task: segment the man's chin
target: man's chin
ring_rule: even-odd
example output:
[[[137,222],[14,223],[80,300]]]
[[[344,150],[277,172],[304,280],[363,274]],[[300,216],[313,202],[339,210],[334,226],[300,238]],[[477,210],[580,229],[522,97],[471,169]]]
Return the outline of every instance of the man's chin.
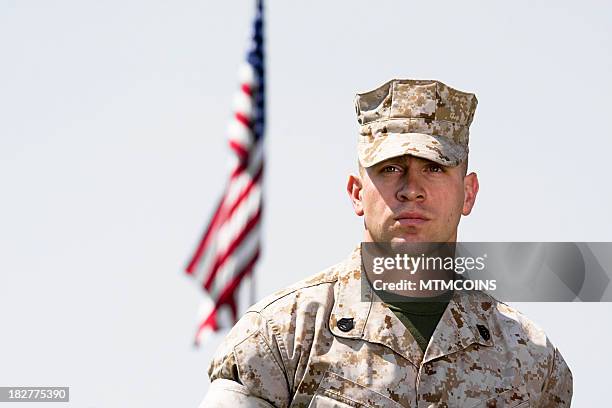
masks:
[[[390,242],[397,243],[404,243],[425,242],[431,242],[431,240],[426,237],[425,237],[420,234],[413,234],[409,235],[404,235],[396,237],[393,237],[390,241]]]
[[[407,243],[434,242],[447,242],[447,240],[441,240],[439,236],[421,228],[412,228],[408,229],[394,229],[381,234],[368,234],[370,239],[365,239],[377,242]]]
[[[398,230],[394,231],[389,234],[385,234],[386,236],[385,242],[402,243],[428,242],[430,242],[434,238],[421,229],[411,229],[410,231],[404,230]]]

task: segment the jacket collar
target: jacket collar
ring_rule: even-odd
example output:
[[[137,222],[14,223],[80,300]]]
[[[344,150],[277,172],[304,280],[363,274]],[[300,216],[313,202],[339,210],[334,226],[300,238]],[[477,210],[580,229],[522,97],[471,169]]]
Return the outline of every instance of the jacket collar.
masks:
[[[330,330],[337,337],[358,339],[386,346],[404,357],[417,367],[427,362],[459,351],[468,347],[472,344],[479,344],[485,346],[492,346],[491,329],[488,319],[492,299],[480,292],[464,292],[456,291],[443,314],[434,332],[427,348],[424,354],[409,331],[391,310],[373,292],[370,286],[362,279],[361,256],[360,247],[357,247],[346,260],[338,266],[338,279],[335,289],[335,301],[329,321]],[[353,324],[337,324],[342,319]],[[485,332],[483,337],[483,326]]]

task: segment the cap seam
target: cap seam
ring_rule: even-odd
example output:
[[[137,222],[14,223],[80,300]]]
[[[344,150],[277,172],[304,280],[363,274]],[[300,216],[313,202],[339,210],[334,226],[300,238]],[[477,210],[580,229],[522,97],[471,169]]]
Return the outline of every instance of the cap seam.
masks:
[[[385,134],[379,135],[375,137],[376,139],[390,137],[388,136],[396,137],[398,137],[394,135],[409,135],[413,134],[416,135],[420,135],[436,137],[442,137],[448,139],[454,143],[463,146],[462,144],[454,141],[451,137],[443,135],[423,133],[424,132],[406,132],[400,133],[394,132],[390,132]],[[370,137],[366,135],[360,134],[359,133],[358,137],[367,139],[369,143]]]
[[[371,123],[375,123],[394,120],[399,120],[397,121],[414,119],[427,120],[427,118],[414,117],[398,118],[394,118],[388,117],[390,118],[383,118],[377,119],[359,124],[362,126],[364,126]],[[459,122],[442,119],[429,119],[430,121],[439,122],[443,122],[456,124],[460,126],[466,127],[470,126],[466,124],[462,124]]]
[[[463,91],[447,84],[439,80],[433,79],[420,80],[410,79],[404,79],[394,78],[384,83],[378,87],[372,90],[366,91],[358,91],[355,95],[365,95],[375,91],[388,83],[395,83],[402,82],[407,83],[423,81],[428,81],[436,84],[436,88],[441,84],[450,89],[459,93],[463,95],[470,96],[476,96],[474,92]],[[421,85],[414,85],[417,86],[423,86]]]

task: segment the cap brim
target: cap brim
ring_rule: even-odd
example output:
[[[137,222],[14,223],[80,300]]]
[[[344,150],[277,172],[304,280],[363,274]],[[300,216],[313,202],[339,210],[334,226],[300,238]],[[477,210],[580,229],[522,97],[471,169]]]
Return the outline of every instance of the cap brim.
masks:
[[[389,133],[377,136],[374,140],[370,141],[368,137],[360,136],[358,144],[358,155],[360,163],[364,167],[369,167],[388,159],[399,156],[408,155],[430,160],[442,165],[451,167],[456,166],[464,160],[467,156],[468,150],[467,146],[458,144],[443,136],[432,135],[419,133]]]

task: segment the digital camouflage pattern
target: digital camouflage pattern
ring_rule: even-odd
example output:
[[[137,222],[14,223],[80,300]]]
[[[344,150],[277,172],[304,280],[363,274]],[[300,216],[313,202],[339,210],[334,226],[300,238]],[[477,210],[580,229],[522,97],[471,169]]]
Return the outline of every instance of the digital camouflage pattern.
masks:
[[[365,168],[392,157],[408,154],[431,160],[446,166],[456,166],[466,158],[468,153],[469,127],[473,119],[478,100],[474,94],[462,92],[450,87],[439,81],[427,80],[408,80],[394,79],[372,91],[358,94],[355,99],[358,122],[361,126],[358,144],[358,154],[361,165]]]
[[[572,374],[559,352],[540,329],[517,311],[481,292],[456,292],[444,313],[424,354],[406,328],[389,308],[377,299],[367,284],[362,302],[361,255],[358,247],[348,259],[316,275],[261,301],[252,307],[236,325],[219,348],[209,368],[211,390],[201,407],[419,407],[499,407],[569,407],[572,395]]]

